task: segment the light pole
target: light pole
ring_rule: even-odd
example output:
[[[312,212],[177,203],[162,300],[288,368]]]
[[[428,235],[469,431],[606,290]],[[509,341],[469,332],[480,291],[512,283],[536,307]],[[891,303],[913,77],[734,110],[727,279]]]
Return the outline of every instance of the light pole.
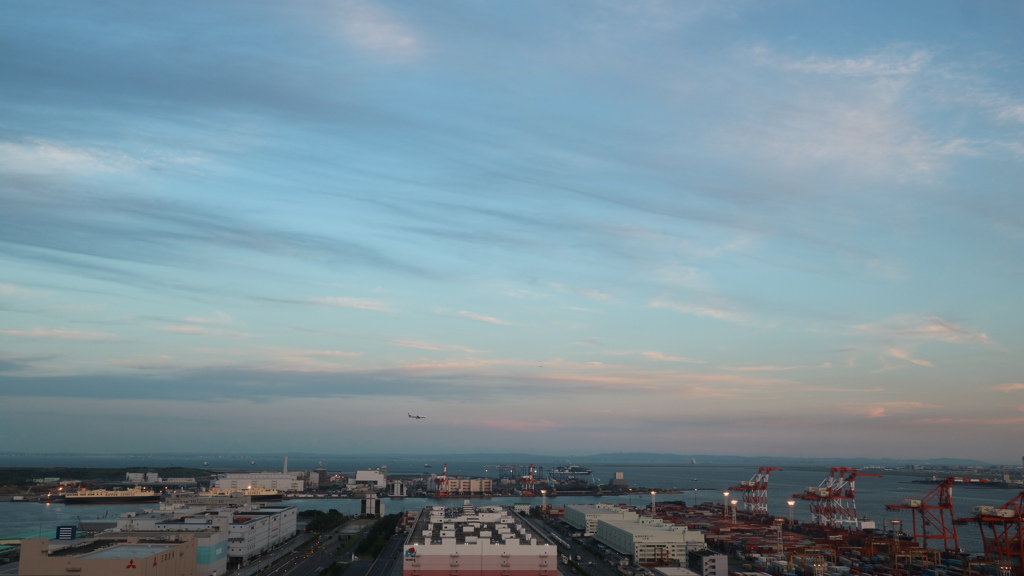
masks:
[[[899,541],[898,537],[899,529],[901,522],[901,520],[895,519],[890,521],[893,527],[893,542],[895,547],[898,552],[899,549]]]
[[[652,516],[656,516],[656,510],[655,497],[656,493],[653,489],[650,493],[651,495],[651,506]]]
[[[777,547],[779,555],[784,558],[785,556],[783,536],[783,524],[784,520],[780,518],[776,518],[774,522],[774,526],[776,530],[777,534]]]
[[[736,523],[737,506],[738,500],[731,500],[731,517],[732,523]]]
[[[792,525],[794,522],[794,508],[796,501],[792,500],[787,501],[789,509],[789,523]]]
[[[546,496],[547,490],[545,489],[540,490],[542,497],[542,504],[541,508],[542,512],[546,511]]]
[[[723,494],[723,517],[728,518],[728,498],[730,493],[726,490]]]

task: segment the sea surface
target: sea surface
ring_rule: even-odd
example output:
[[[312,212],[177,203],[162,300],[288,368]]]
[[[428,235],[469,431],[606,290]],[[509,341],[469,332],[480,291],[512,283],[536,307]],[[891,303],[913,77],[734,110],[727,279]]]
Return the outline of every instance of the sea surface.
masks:
[[[584,460],[572,463],[591,468],[599,482],[605,483],[617,473],[622,473],[626,482],[637,490],[637,494],[616,496],[566,496],[548,497],[548,504],[557,507],[573,504],[601,502],[624,503],[639,507],[649,507],[652,498],[647,489],[676,489],[680,493],[655,495],[655,503],[681,500],[691,505],[701,502],[723,503],[725,491],[756,474],[756,467],[740,466],[629,464],[589,466]],[[83,467],[156,467],[178,466],[209,469],[218,472],[235,470],[274,471],[283,469],[283,458],[254,458],[247,456],[173,456],[155,455],[146,457],[0,456],[0,466]],[[140,509],[146,505],[74,505],[19,502],[0,502],[0,538],[53,537],[58,526],[77,524],[79,520],[110,516]],[[909,511],[886,511],[886,504],[896,504],[907,498],[919,498],[934,489],[934,485],[914,483],[922,478],[904,471],[863,469],[856,481],[856,508],[859,515],[875,521],[879,529],[888,530],[893,520],[900,520],[908,531],[912,520]],[[331,473],[352,473],[357,470],[387,466],[388,474],[440,474],[446,463],[413,458],[346,458],[333,456],[334,461],[318,457],[289,457],[289,471],[312,469],[322,465]],[[829,474],[828,468],[783,469],[771,472],[768,490],[769,514],[786,518],[791,513],[787,501],[811,486],[819,486]],[[956,517],[968,517],[974,505],[1002,505],[1019,495],[1018,490],[986,487],[955,487],[953,494]],[[449,476],[497,477],[496,465],[539,466],[551,469],[566,461],[539,462],[458,460],[453,457],[446,465]],[[336,510],[346,514],[358,513],[359,501],[355,499],[291,499],[284,502],[300,509]],[[418,510],[429,505],[460,505],[461,499],[440,500],[417,498],[385,499],[385,513]],[[961,547],[969,554],[982,554],[982,544],[978,529],[973,525],[958,526]],[[540,505],[541,497],[517,497],[472,498],[477,505],[506,505],[523,502]],[[807,503],[798,500],[792,511],[794,520],[810,521]],[[739,499],[734,489],[728,500]]]

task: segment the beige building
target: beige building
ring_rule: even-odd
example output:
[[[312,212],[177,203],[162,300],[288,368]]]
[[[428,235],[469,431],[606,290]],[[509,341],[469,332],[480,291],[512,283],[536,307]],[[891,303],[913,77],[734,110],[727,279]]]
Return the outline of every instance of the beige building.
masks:
[[[600,503],[598,504],[590,504],[566,506],[563,519],[569,525],[582,532],[584,536],[592,536],[597,530],[599,519],[623,519],[634,520],[639,517],[634,509],[621,507],[609,504]]]
[[[641,565],[661,565],[673,562],[686,563],[688,552],[706,549],[706,543],[703,533],[689,529],[685,526],[668,523],[659,518],[649,517],[623,518],[604,517],[599,519],[594,538],[619,553],[631,556],[634,562]]]
[[[198,576],[196,558],[196,540],[188,534],[175,534],[162,537],[151,535],[144,537],[121,535],[116,537],[66,541],[39,539],[26,539],[21,542],[21,555],[18,574],[28,576],[49,576],[57,574],[73,574],[77,576],[109,576],[113,574],[130,574],[134,576]]]
[[[403,576],[558,576],[558,553],[555,545],[547,541],[509,509],[495,506],[476,508],[466,501],[460,510],[437,506],[424,508],[420,513],[405,542],[403,564]]]
[[[450,496],[463,496],[484,495],[493,494],[493,480],[489,478],[474,478],[448,477],[448,487]]]
[[[228,473],[221,476],[215,481],[214,486],[219,490],[229,491],[236,490],[245,490],[249,488],[260,488],[282,492],[302,492],[305,488],[304,473],[298,472],[256,472],[252,473]]]

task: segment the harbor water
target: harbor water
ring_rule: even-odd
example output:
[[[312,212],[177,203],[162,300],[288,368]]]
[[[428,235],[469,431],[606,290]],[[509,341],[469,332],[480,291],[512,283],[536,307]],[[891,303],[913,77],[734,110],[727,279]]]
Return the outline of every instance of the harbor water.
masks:
[[[656,503],[682,501],[689,505],[705,502],[722,503],[727,500],[742,500],[734,489],[726,499],[724,492],[757,474],[757,467],[736,466],[623,464],[604,466],[589,466],[598,480],[603,484],[620,472],[634,493],[612,496],[559,496],[547,498],[547,503],[553,507],[596,502],[622,503],[643,508],[651,505],[650,489],[675,491],[656,495]],[[79,520],[107,517],[158,505],[67,505],[60,503],[0,502],[0,538],[53,537],[58,526],[76,525]],[[858,515],[874,521],[879,530],[890,530],[893,520],[899,520],[904,531],[910,529],[912,519],[909,511],[886,510],[886,504],[898,504],[905,499],[919,498],[933,489],[935,485],[919,483],[922,477],[891,470],[862,470],[860,474],[879,474],[883,477],[859,476],[856,482],[856,507]],[[810,487],[819,485],[830,473],[827,467],[777,470],[771,473],[768,491],[768,508],[771,515],[807,523],[811,519],[807,503],[798,499],[791,510],[787,502]],[[352,473],[357,470],[387,466],[389,475],[412,477],[424,474],[440,474],[445,463],[425,463],[421,460],[360,458],[334,463],[321,460],[309,461],[294,458],[289,460],[289,470],[310,470],[322,464],[331,473]],[[990,487],[958,487],[954,487],[953,498],[956,518],[969,516],[974,505],[1000,506],[1020,494],[1018,490]],[[148,467],[183,466],[198,468],[208,461],[211,471],[245,470],[258,471],[281,469],[282,461],[256,463],[243,457],[195,462],[167,462],[158,456],[147,462]],[[301,510],[337,510],[345,514],[358,514],[360,500],[340,498],[300,498],[283,501]],[[446,464],[448,476],[497,477],[496,465],[509,463],[454,459]],[[385,513],[396,513],[432,505],[461,505],[462,499],[401,498],[385,500]],[[960,544],[965,552],[978,555],[983,551],[977,526],[958,526]],[[507,505],[524,502],[539,506],[542,497],[509,496],[470,499],[477,505]],[[101,464],[93,460],[88,463],[77,461],[59,464],[65,466],[112,467],[143,466],[139,461],[112,460]],[[51,461],[46,464],[34,463],[9,464],[24,466],[58,466]]]

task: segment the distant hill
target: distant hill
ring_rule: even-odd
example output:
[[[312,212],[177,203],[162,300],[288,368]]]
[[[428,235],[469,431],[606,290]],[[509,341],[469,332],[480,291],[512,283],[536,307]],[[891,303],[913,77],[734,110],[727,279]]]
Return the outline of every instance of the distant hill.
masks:
[[[991,463],[968,459],[941,458],[933,459],[898,459],[861,457],[853,458],[833,457],[827,458],[760,456],[755,457],[722,455],[698,454],[684,455],[656,453],[601,453],[574,457],[571,460],[585,461],[589,464],[648,464],[679,465],[694,464],[702,466],[712,466],[753,465],[764,466],[777,465],[822,467],[843,466],[849,467],[880,466],[896,467],[913,465],[934,466],[991,466]]]

